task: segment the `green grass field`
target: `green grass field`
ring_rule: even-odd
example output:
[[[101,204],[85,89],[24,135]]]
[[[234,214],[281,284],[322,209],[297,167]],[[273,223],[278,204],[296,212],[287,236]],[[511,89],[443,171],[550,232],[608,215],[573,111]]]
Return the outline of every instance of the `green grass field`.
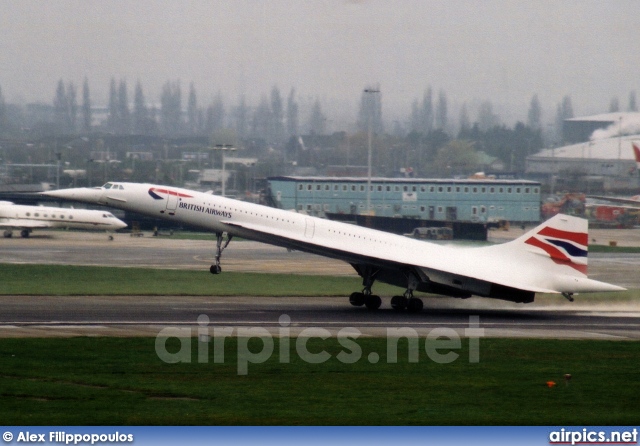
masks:
[[[168,364],[157,358],[153,338],[73,338],[69,339],[0,339],[0,417],[6,425],[180,425],[281,424],[312,425],[597,425],[635,425],[640,418],[638,364],[639,344],[629,342],[480,339],[480,363],[468,363],[467,342],[463,340],[459,359],[449,364],[436,364],[422,351],[419,363],[407,363],[406,343],[400,343],[398,364],[387,364],[385,339],[358,339],[363,358],[353,364],[342,364],[335,357],[343,349],[335,338],[309,340],[309,351],[330,353],[332,359],[322,364],[308,364],[299,359],[291,340],[291,363],[279,363],[277,352],[264,364],[250,364],[248,376],[237,376],[237,347],[233,338],[226,339],[225,364],[198,363],[194,352],[192,363]],[[366,359],[370,352],[380,353],[380,362],[372,365]],[[563,379],[565,372],[573,377],[567,386]],[[251,348],[256,353],[262,346],[258,340]],[[546,381],[558,382],[552,389],[545,385]]]
[[[290,363],[279,363],[277,339],[274,356],[262,364],[250,364],[247,376],[238,376],[238,346],[234,336],[226,340],[224,364],[213,363],[213,347],[209,345],[209,363],[197,363],[197,341],[193,339],[191,363],[166,364],[157,357],[154,337],[136,338],[78,337],[37,339],[0,339],[0,417],[6,425],[226,425],[236,424],[361,425],[405,425],[409,424],[448,425],[632,425],[640,419],[638,365],[640,342],[628,342],[510,339],[480,339],[480,363],[469,363],[468,341],[463,339],[458,361],[441,365],[428,359],[423,338],[419,363],[408,363],[406,341],[400,342],[398,363],[387,363],[387,339],[363,338],[356,340],[363,353],[355,364],[343,364],[336,357],[344,349],[335,338],[309,340],[309,351],[330,353],[331,359],[321,365],[302,362],[291,339]],[[277,296],[344,295],[360,286],[359,278],[229,273],[214,277],[205,271],[160,270],[44,265],[0,265],[0,295],[133,295],[238,295]],[[638,290],[613,295],[587,296],[593,301],[638,299]],[[376,286],[376,292],[391,296],[398,288]],[[379,353],[380,361],[374,365],[367,360],[370,352]],[[168,351],[178,351],[178,340],[170,339]],[[250,351],[257,352],[263,346],[255,339]],[[568,372],[573,377],[567,386],[562,377]],[[544,383],[554,381],[558,384],[550,389]]]
[[[229,296],[347,296],[352,292],[362,288],[362,282],[360,278],[353,276],[336,277],[332,276],[225,272],[220,275],[212,275],[207,271],[178,270],[50,265],[0,264],[0,295],[156,295]],[[636,300],[640,298],[640,290],[631,290],[620,293],[599,293],[580,295],[581,300],[610,302]],[[391,296],[404,291],[400,288],[376,282],[373,291],[382,296]],[[538,295],[536,301],[564,302],[556,295]]]
[[[590,253],[640,253],[640,247],[626,247],[603,245],[589,245],[588,249]]]
[[[227,296],[242,295],[269,296],[343,296],[361,288],[361,280],[356,277],[338,277],[226,272],[220,275],[211,275],[206,268],[199,271],[132,268],[94,267],[55,265],[26,265],[0,264],[0,294],[9,295],[192,295],[223,295]],[[382,285],[377,289],[390,291],[399,289]]]

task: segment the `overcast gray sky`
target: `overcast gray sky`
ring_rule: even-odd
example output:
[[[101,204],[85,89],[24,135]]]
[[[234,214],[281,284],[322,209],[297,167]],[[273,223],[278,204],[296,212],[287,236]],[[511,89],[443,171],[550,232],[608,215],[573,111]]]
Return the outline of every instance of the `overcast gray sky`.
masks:
[[[164,82],[180,79],[185,97],[189,83],[194,82],[201,105],[206,105],[219,90],[229,106],[236,103],[239,93],[246,93],[249,103],[256,103],[277,84],[285,97],[293,86],[301,97],[318,97],[329,103],[342,103],[356,109],[363,86],[380,83],[385,116],[409,113],[412,100],[421,96],[427,86],[447,92],[452,120],[457,118],[456,104],[491,99],[503,120],[509,106],[524,117],[532,95],[537,92],[544,108],[554,110],[564,94],[571,95],[576,115],[607,111],[611,98],[617,95],[624,110],[631,90],[640,90],[640,0],[523,1],[513,0],[436,1],[432,0],[312,0],[225,1],[131,0],[0,0],[0,86],[7,102],[53,101],[57,80],[72,81],[80,88],[85,75],[89,80],[94,104],[105,104],[110,78],[126,79],[131,90],[140,78],[148,101],[157,102]]]

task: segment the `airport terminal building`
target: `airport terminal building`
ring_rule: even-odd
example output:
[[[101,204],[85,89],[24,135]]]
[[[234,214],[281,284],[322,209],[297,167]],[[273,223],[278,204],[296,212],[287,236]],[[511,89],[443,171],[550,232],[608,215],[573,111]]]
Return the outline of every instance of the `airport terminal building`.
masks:
[[[268,178],[268,193],[272,206],[284,209],[290,209],[322,217],[334,215],[359,215],[447,222],[466,222],[481,223],[505,221],[528,224],[540,222],[540,182],[524,180],[499,180],[388,178],[372,178],[369,193],[367,193],[368,179],[360,177],[318,177],[281,176]]]

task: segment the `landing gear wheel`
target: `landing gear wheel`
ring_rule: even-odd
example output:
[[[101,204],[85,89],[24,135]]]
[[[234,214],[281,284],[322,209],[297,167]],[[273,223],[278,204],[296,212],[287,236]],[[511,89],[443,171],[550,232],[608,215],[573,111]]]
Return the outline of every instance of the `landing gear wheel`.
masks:
[[[569,293],[565,292],[566,293],[562,293],[562,294],[568,301],[573,302],[574,302],[573,293]]]
[[[219,265],[211,265],[210,270],[211,274],[212,274],[216,275],[221,273],[221,266]]]
[[[349,301],[351,305],[356,306],[361,306],[365,304],[365,296],[363,293],[359,292],[355,292],[350,295]]]
[[[415,298],[411,297],[413,298],[408,299],[407,306],[407,310],[412,313],[417,313],[423,310],[423,302],[421,299]]]
[[[21,237],[26,238],[28,238],[30,233],[30,231],[25,229],[24,228],[21,232]]]
[[[12,236],[12,231],[8,230],[5,230],[4,233],[4,237],[7,238],[11,238]]]
[[[364,305],[370,310],[376,310],[380,308],[381,304],[381,299],[379,296],[375,295],[367,295],[366,297],[365,295]]]
[[[392,297],[391,302],[391,308],[397,311],[401,311],[407,308],[408,299],[404,296],[398,296],[400,295]]]

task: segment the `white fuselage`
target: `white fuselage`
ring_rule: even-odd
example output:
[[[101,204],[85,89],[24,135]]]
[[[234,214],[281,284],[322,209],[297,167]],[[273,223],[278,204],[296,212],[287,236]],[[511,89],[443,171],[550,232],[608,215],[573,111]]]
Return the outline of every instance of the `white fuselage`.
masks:
[[[91,210],[42,206],[36,206],[18,205],[6,202],[0,202],[0,227],[29,229],[44,228],[64,228],[97,230],[114,231],[128,226],[109,212],[102,210]]]

